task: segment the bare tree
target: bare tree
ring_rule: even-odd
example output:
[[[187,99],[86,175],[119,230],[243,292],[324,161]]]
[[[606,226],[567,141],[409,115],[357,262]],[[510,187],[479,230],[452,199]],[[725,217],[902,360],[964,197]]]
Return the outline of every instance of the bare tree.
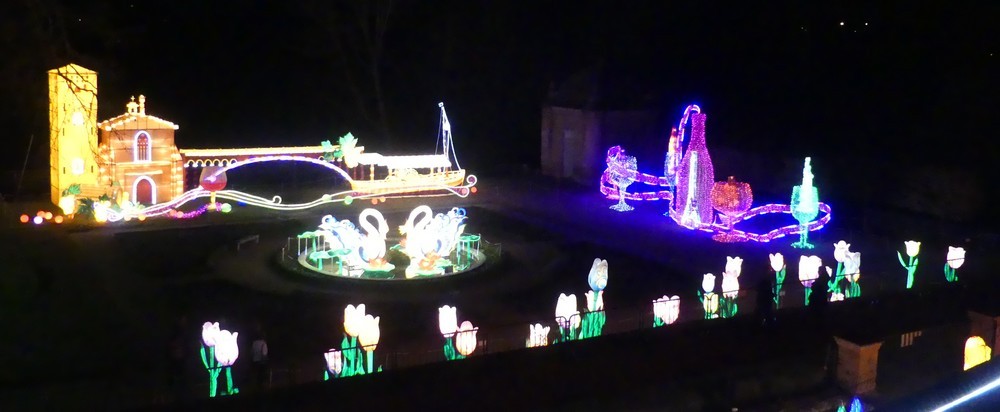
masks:
[[[353,96],[360,115],[385,137],[389,137],[391,128],[386,108],[383,74],[385,39],[394,5],[392,0],[341,0],[308,6],[308,12],[324,28],[334,52],[336,61]]]

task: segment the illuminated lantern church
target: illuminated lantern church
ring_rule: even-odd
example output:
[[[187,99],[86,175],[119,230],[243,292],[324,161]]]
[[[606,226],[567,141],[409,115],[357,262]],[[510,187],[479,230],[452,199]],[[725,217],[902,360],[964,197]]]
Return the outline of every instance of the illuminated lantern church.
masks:
[[[439,130],[440,153],[429,155],[385,156],[378,153],[366,153],[350,133],[340,138],[338,145],[325,141],[319,146],[236,148],[226,149],[177,149],[175,135],[178,125],[147,113],[145,95],[127,101],[125,113],[97,123],[97,72],[72,64],[48,71],[49,88],[51,200],[67,214],[72,214],[81,200],[99,201],[108,221],[134,217],[158,216],[167,213],[178,199],[186,201],[185,194],[201,190],[211,191],[213,198],[219,189],[206,188],[201,181],[190,182],[185,176],[198,177],[200,168],[213,168],[213,173],[225,173],[222,169],[270,161],[293,161],[319,164],[338,173],[353,188],[348,198],[364,195],[384,197],[436,192],[464,197],[475,191],[476,178],[459,167],[456,156],[452,170],[452,158],[455,154],[450,127],[443,104],[439,102],[441,126]],[[376,178],[376,166],[387,169],[384,177]],[[330,202],[334,198],[327,196],[320,200]],[[273,201],[264,206],[274,206],[281,202]]]
[[[125,200],[144,205],[151,205],[180,195],[183,189],[183,174],[180,154],[174,142],[174,131],[178,129],[177,124],[146,114],[144,95],[126,104],[126,113],[99,123],[96,121],[98,100],[96,72],[74,64],[70,64],[49,71],[50,131],[50,190],[53,203],[60,204],[69,188],[76,187],[76,197],[98,198],[104,195],[117,201]]]
[[[145,96],[140,95],[137,103],[134,99],[126,104],[126,113],[99,123],[100,135],[100,155],[106,165],[101,168],[100,178],[102,185],[111,187],[112,197],[122,197],[136,204],[149,205],[168,200],[182,194],[184,187],[184,178],[181,155],[174,141],[174,133],[178,128],[177,124],[146,114],[145,105]]]

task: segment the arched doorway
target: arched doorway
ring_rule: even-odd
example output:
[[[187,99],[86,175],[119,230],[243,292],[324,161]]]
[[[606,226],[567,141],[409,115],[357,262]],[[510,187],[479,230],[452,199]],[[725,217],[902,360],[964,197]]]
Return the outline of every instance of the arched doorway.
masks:
[[[978,336],[974,336],[967,339],[965,347],[964,366],[964,370],[967,370],[975,366],[990,360],[991,356],[991,348],[985,343],[984,339]]]
[[[133,184],[132,197],[133,203],[145,205],[152,205],[156,203],[156,186],[152,179],[147,176],[143,176],[136,178]]]

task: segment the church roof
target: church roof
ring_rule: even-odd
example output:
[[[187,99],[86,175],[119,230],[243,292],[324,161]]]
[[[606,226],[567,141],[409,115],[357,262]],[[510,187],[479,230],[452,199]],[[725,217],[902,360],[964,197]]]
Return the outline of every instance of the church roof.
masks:
[[[140,95],[138,104],[133,100],[126,105],[127,109],[126,113],[98,123],[98,128],[108,131],[119,129],[131,130],[150,129],[166,129],[175,130],[180,129],[178,125],[168,121],[145,113],[145,96]]]

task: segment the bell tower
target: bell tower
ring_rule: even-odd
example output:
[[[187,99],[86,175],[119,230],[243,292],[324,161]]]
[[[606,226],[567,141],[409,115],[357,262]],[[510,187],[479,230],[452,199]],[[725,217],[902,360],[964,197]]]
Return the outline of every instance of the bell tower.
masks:
[[[83,188],[94,188],[99,185],[100,167],[97,161],[99,148],[97,130],[97,72],[82,67],[75,64],[70,64],[65,66],[48,71],[50,135],[50,189],[52,202],[58,205],[63,191],[74,184],[78,184]]]

